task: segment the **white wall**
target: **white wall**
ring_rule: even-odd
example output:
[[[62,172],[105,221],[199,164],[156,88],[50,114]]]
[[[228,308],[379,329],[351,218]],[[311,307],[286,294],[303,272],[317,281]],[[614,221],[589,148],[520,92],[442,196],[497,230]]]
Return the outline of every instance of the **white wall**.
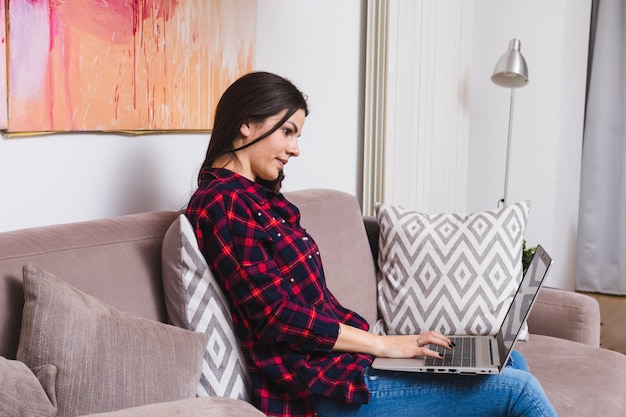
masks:
[[[510,90],[497,86],[489,80],[497,59],[506,51],[510,39],[521,39],[521,49],[529,68],[529,85],[515,91],[515,98],[508,201],[531,200],[531,210],[526,237],[529,245],[542,244],[556,261],[547,285],[570,289],[574,289],[580,167],[585,93],[587,54],[591,0],[555,0],[551,1],[529,0],[522,2],[507,0],[481,0],[475,2],[472,77],[471,85],[470,168],[468,180],[468,209],[473,211],[494,207],[503,194],[510,95]]]
[[[132,137],[108,134],[60,134],[54,135],[0,140],[0,231],[44,225],[94,219],[144,211],[167,209],[177,210],[185,205],[195,184],[195,178],[208,144],[208,134],[176,135],[151,135]]]
[[[308,117],[299,143],[301,156],[291,161],[285,169],[284,191],[309,188],[332,188],[359,195],[362,187],[362,120],[364,69],[365,16],[366,8],[364,0],[315,0],[258,0],[258,14],[257,65],[258,69],[277,73],[291,80],[307,95],[310,113]]]
[[[519,37],[530,71],[530,85],[517,91],[516,99],[509,201],[529,199],[532,205],[527,237],[530,244],[543,243],[557,261],[548,285],[573,288],[585,68],[590,0],[528,0],[522,3],[510,0],[476,0],[471,88],[470,153],[468,184],[468,210],[473,211],[493,207],[502,195],[508,114],[509,92],[491,83],[489,77],[497,59],[505,50],[510,38]],[[182,208],[195,186],[195,178],[208,144],[208,135],[155,135],[132,137],[104,134],[63,134],[43,137],[0,140],[0,231],[49,224],[77,221],[149,210]],[[289,78],[308,95],[311,110],[300,142],[301,156],[288,164],[285,190],[319,187],[333,188],[359,195],[361,190],[363,70],[366,0],[258,0],[257,69],[276,72]]]
[[[198,170],[203,160],[209,138],[208,134],[167,134],[132,137],[110,134],[59,134],[47,136],[8,139],[3,137],[0,142],[0,231],[51,224],[72,222],[152,210],[177,210],[184,206],[193,191]],[[360,65],[362,49],[364,0],[336,1],[328,0],[320,1],[258,0],[258,17],[257,67],[287,76],[308,94],[311,111],[301,141],[301,156],[287,166],[286,190],[319,187],[335,188],[355,194],[360,190],[362,73]]]

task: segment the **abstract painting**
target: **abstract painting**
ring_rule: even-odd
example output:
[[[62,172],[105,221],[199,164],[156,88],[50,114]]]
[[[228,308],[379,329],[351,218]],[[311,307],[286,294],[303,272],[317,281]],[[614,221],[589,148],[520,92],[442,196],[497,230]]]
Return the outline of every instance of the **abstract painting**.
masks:
[[[8,127],[7,100],[7,87],[6,78],[7,74],[6,61],[6,25],[1,25],[0,30],[1,43],[0,48],[0,130],[4,130]],[[0,22],[6,22],[6,7],[4,0],[0,0]]]
[[[256,1],[246,0],[1,0],[7,4],[7,61],[8,90],[4,91],[8,104],[4,110],[7,132],[120,131],[210,131],[214,109],[223,90],[235,79],[254,68],[256,29]]]

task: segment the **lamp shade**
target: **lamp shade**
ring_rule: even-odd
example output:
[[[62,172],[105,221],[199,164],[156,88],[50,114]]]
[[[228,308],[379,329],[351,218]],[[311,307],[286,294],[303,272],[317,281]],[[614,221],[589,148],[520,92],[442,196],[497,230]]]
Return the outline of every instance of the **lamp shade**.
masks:
[[[518,39],[512,39],[509,43],[509,48],[505,54],[500,58],[496,64],[491,78],[492,82],[499,86],[511,88],[517,88],[525,86],[528,82],[528,68],[525,60],[520,51],[521,43]]]

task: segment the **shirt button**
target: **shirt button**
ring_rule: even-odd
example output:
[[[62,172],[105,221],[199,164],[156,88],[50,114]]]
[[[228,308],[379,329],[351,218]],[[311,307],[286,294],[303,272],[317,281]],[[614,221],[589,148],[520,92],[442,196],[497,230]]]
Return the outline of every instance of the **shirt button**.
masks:
[[[291,277],[290,282],[294,283],[292,282],[295,282],[295,280],[296,279],[292,278]]]
[[[259,212],[258,211],[257,216],[261,217],[259,216],[262,216],[262,214],[263,213]]]
[[[312,255],[308,255],[308,259],[312,259]]]
[[[320,253],[319,251],[318,251],[316,251],[316,255],[318,255],[319,257]]]
[[[306,237],[303,237],[303,241],[308,241],[309,240],[308,237],[304,236]]]
[[[283,223],[286,223],[286,220],[285,219],[281,219],[282,224]]]
[[[281,233],[277,233],[277,237],[281,237]]]

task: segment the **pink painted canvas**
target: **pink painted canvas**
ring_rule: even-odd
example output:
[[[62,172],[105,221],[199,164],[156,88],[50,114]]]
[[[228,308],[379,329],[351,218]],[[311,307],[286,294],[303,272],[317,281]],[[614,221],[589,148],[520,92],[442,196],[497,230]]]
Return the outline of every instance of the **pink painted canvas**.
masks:
[[[7,74],[6,69],[6,25],[1,25],[0,30],[0,36],[1,40],[0,49],[0,129],[3,130],[8,127],[7,100],[7,95],[6,78]],[[5,22],[6,17],[5,10],[6,5],[4,0],[0,0],[0,22]]]
[[[212,123],[212,113],[223,90],[235,79],[254,68],[256,28],[256,1],[242,0],[5,0],[8,5],[8,92],[8,132],[68,131],[125,131],[210,130]]]

